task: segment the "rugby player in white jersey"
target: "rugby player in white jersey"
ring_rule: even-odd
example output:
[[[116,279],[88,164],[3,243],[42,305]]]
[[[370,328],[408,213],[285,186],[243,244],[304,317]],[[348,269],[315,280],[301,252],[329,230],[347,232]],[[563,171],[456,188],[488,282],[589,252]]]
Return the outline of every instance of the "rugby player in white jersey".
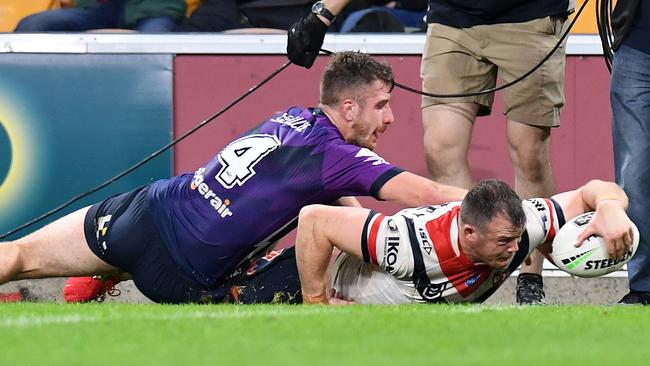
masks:
[[[463,201],[442,205],[405,209],[390,217],[364,208],[338,207],[314,205],[303,208],[299,218],[296,252],[304,303],[328,303],[343,300],[358,303],[370,303],[481,302],[488,298],[525,259],[535,248],[547,255],[551,250],[551,243],[558,230],[565,222],[582,213],[595,210],[596,214],[587,228],[579,238],[579,242],[594,234],[604,237],[610,257],[622,258],[632,243],[632,223],[625,212],[629,200],[624,192],[613,183],[595,180],[575,190],[558,194],[552,197],[521,200],[507,184],[496,180],[481,181],[471,189]],[[336,259],[332,273],[332,293],[326,279],[326,271],[334,247],[344,252]]]

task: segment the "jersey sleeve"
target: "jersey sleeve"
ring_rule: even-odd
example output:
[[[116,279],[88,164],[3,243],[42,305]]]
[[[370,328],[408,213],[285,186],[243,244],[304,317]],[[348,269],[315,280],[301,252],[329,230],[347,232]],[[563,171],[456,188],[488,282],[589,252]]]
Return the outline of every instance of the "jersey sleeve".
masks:
[[[529,245],[529,252],[531,252],[540,245],[548,241],[552,241],[560,228],[564,225],[565,221],[563,212],[561,207],[555,200],[547,198],[532,198],[523,201],[523,206],[526,216],[526,231],[528,235]]]
[[[372,151],[368,149],[348,144],[339,144],[333,148],[329,152],[323,167],[323,173],[325,188],[326,190],[337,191],[340,195],[361,196],[372,196],[379,199],[379,192],[385,183],[397,175],[403,172],[403,170],[394,166]]]
[[[389,274],[398,279],[405,280],[411,280],[415,269],[415,264],[411,244],[408,234],[408,229],[404,220],[398,217],[389,217],[371,210],[364,226],[361,243],[362,254],[364,262],[378,266]]]

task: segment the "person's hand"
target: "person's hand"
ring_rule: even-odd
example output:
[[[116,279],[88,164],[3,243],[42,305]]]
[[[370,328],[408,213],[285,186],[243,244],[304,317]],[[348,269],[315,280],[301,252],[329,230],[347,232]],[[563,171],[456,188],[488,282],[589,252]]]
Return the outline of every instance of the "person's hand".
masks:
[[[342,299],[336,298],[330,298],[329,301],[329,305],[338,305],[336,306],[343,305],[351,305],[355,304],[353,301],[349,300]]]
[[[344,297],[339,294],[337,294],[335,289],[331,289],[330,292],[328,300],[330,305],[349,305],[356,304],[351,299],[347,299],[343,298]]]
[[[287,46],[287,55],[290,61],[297,65],[310,68],[313,64],[323,43],[325,35],[328,27],[319,17],[312,13],[301,19],[298,22],[294,23],[288,33]]]
[[[335,289],[331,289],[327,295],[323,292],[324,293],[310,295],[305,293],[304,291],[302,292],[303,304],[329,305],[347,305],[354,304],[353,300],[348,299],[344,299],[343,297],[336,293]]]
[[[617,259],[623,258],[625,254],[632,245],[632,240],[633,232],[632,223],[621,206],[621,202],[616,200],[607,200],[598,204],[596,212],[588,225],[582,233],[577,237],[576,247],[582,246],[583,241],[594,235],[600,236],[604,239],[608,256]]]

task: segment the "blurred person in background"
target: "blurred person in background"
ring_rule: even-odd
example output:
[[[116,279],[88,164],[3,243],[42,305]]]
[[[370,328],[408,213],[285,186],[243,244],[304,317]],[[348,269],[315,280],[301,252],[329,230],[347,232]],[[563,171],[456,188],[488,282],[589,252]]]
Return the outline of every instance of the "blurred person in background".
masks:
[[[616,182],[620,185],[630,198],[628,213],[631,219],[639,223],[640,241],[636,254],[627,265],[628,271],[630,292],[621,299],[619,303],[650,305],[650,227],[644,224],[650,216],[650,43],[647,39],[650,35],[650,5],[647,1],[635,0],[618,0],[612,18],[612,24],[615,38],[611,49],[615,50],[612,67],[610,98],[613,116],[612,131]]]
[[[48,10],[30,15],[22,19],[16,27],[15,32],[79,32],[102,29],[125,29],[150,33],[167,32],[172,31],[176,24],[184,17],[186,9],[186,0],[63,0],[61,9]]]
[[[424,31],[426,27],[425,19],[427,7],[427,0],[413,0],[381,1],[354,0],[344,8],[340,17],[342,20],[339,29],[340,33],[355,32],[415,32]]]
[[[175,28],[175,32],[219,32],[233,30],[248,30],[266,33],[288,30],[294,22],[308,12],[314,0],[203,0],[196,9]]]

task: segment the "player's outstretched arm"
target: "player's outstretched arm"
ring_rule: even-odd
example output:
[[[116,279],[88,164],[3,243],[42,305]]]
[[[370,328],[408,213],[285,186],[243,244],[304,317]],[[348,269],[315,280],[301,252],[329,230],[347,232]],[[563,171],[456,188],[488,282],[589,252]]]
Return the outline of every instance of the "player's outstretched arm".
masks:
[[[362,258],[360,240],[365,222],[370,210],[361,208],[347,207],[338,207],[319,205],[312,205],[303,208],[299,214],[298,231],[296,239],[296,259],[302,287],[303,303],[308,304],[328,304],[329,287],[326,280],[326,272],[334,246],[335,247],[349,254]]]
[[[566,221],[585,212],[592,211],[596,212],[588,226],[578,238],[578,245],[592,235],[598,235],[605,240],[608,255],[613,258],[622,258],[632,244],[633,225],[626,213],[628,198],[622,189],[613,183],[600,180],[593,180],[576,190],[562,193],[553,197],[562,206]]]
[[[402,172],[386,182],[379,192],[379,197],[384,200],[396,201],[407,207],[417,207],[426,205],[439,204],[462,200],[467,192],[466,189],[448,185],[437,183],[431,180],[409,172]]]

